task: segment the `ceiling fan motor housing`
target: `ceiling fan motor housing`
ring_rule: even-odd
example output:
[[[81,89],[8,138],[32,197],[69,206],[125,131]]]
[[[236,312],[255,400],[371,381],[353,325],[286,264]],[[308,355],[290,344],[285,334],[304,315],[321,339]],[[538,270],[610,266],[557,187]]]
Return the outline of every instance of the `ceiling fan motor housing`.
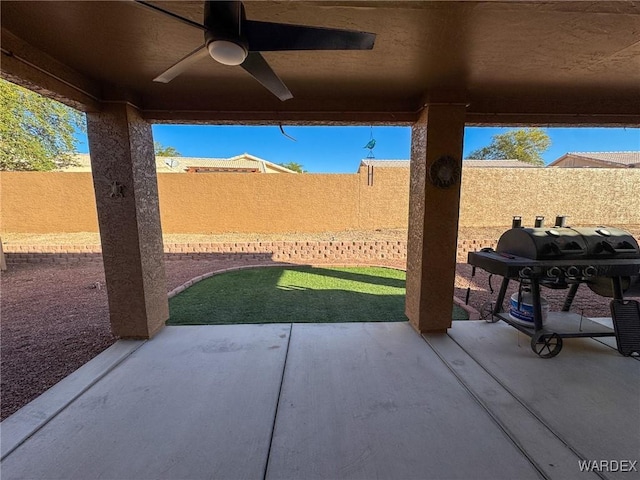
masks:
[[[225,1],[205,1],[204,25],[207,29],[204,35],[207,48],[211,57],[218,62],[228,65],[239,65],[246,59],[249,49],[248,43],[242,31],[246,17],[244,7],[241,2],[233,1],[229,2]]]

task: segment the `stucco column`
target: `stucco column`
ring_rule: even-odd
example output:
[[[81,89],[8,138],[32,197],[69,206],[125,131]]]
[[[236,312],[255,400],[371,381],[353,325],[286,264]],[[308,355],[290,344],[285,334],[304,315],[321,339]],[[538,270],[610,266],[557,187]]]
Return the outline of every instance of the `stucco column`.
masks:
[[[87,113],[87,125],[92,169],[109,305],[111,326],[114,334],[123,338],[149,338],[161,329],[168,317],[168,306],[155,160],[151,127],[139,114],[135,108],[126,104],[109,104],[100,113]]]
[[[406,302],[405,312],[412,326],[419,332],[443,332],[451,326],[453,303],[460,196],[460,182],[465,114],[465,105],[428,105],[412,130],[412,141],[410,171],[409,221],[408,228]],[[445,167],[441,175],[438,187],[430,177],[430,169],[436,161]],[[453,171],[453,182],[448,186],[449,173]],[[445,156],[450,159],[437,161]]]

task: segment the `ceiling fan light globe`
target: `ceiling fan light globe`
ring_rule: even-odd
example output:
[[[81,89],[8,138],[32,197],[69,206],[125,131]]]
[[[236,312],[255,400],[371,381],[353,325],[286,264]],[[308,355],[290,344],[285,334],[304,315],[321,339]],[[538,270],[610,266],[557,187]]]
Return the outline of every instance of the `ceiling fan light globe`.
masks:
[[[233,66],[242,64],[246,58],[248,54],[247,50],[242,45],[226,40],[214,40],[208,44],[207,48],[211,57],[218,62],[225,65],[229,65]]]

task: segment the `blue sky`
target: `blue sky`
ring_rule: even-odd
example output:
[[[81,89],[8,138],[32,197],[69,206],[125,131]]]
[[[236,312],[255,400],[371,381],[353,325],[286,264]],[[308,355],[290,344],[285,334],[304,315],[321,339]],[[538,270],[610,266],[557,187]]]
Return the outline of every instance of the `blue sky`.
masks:
[[[376,142],[374,153],[376,159],[408,159],[410,154],[410,139],[411,131],[409,127],[316,127],[284,126],[285,132],[297,140],[293,141],[282,135],[278,126],[231,126],[153,125],[154,139],[164,145],[176,148],[183,156],[225,158],[241,154],[245,152],[275,163],[295,162],[303,165],[304,169],[312,173],[355,173],[361,159],[366,157],[368,152],[364,147],[369,141],[372,135]],[[640,150],[640,128],[546,128],[553,144],[543,156],[548,164],[568,152]],[[465,157],[472,151],[489,144],[493,135],[509,130],[508,128],[470,127],[465,129],[464,153]],[[79,152],[87,152],[86,135],[80,138]]]

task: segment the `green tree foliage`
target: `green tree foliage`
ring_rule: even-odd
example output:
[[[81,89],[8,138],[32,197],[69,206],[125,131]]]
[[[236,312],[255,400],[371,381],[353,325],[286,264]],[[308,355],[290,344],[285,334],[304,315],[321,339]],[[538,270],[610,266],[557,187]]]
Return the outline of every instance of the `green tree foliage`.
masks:
[[[154,146],[155,156],[170,157],[177,157],[182,155],[177,151],[174,147],[170,146],[163,146],[160,142],[155,141]]]
[[[295,162],[289,162],[287,163],[281,163],[277,164],[279,165],[293,171],[300,173],[304,173],[303,167],[304,166],[300,164]]]
[[[525,128],[512,130],[499,134],[493,136],[491,144],[485,147],[470,153],[467,158],[478,159],[516,159],[525,162],[537,165],[544,165],[542,154],[551,146],[551,141],[545,130],[538,128]]]
[[[86,131],[84,115],[71,108],[4,80],[0,79],[0,170],[19,171],[48,171],[76,164],[73,157],[77,150],[76,131]]]

